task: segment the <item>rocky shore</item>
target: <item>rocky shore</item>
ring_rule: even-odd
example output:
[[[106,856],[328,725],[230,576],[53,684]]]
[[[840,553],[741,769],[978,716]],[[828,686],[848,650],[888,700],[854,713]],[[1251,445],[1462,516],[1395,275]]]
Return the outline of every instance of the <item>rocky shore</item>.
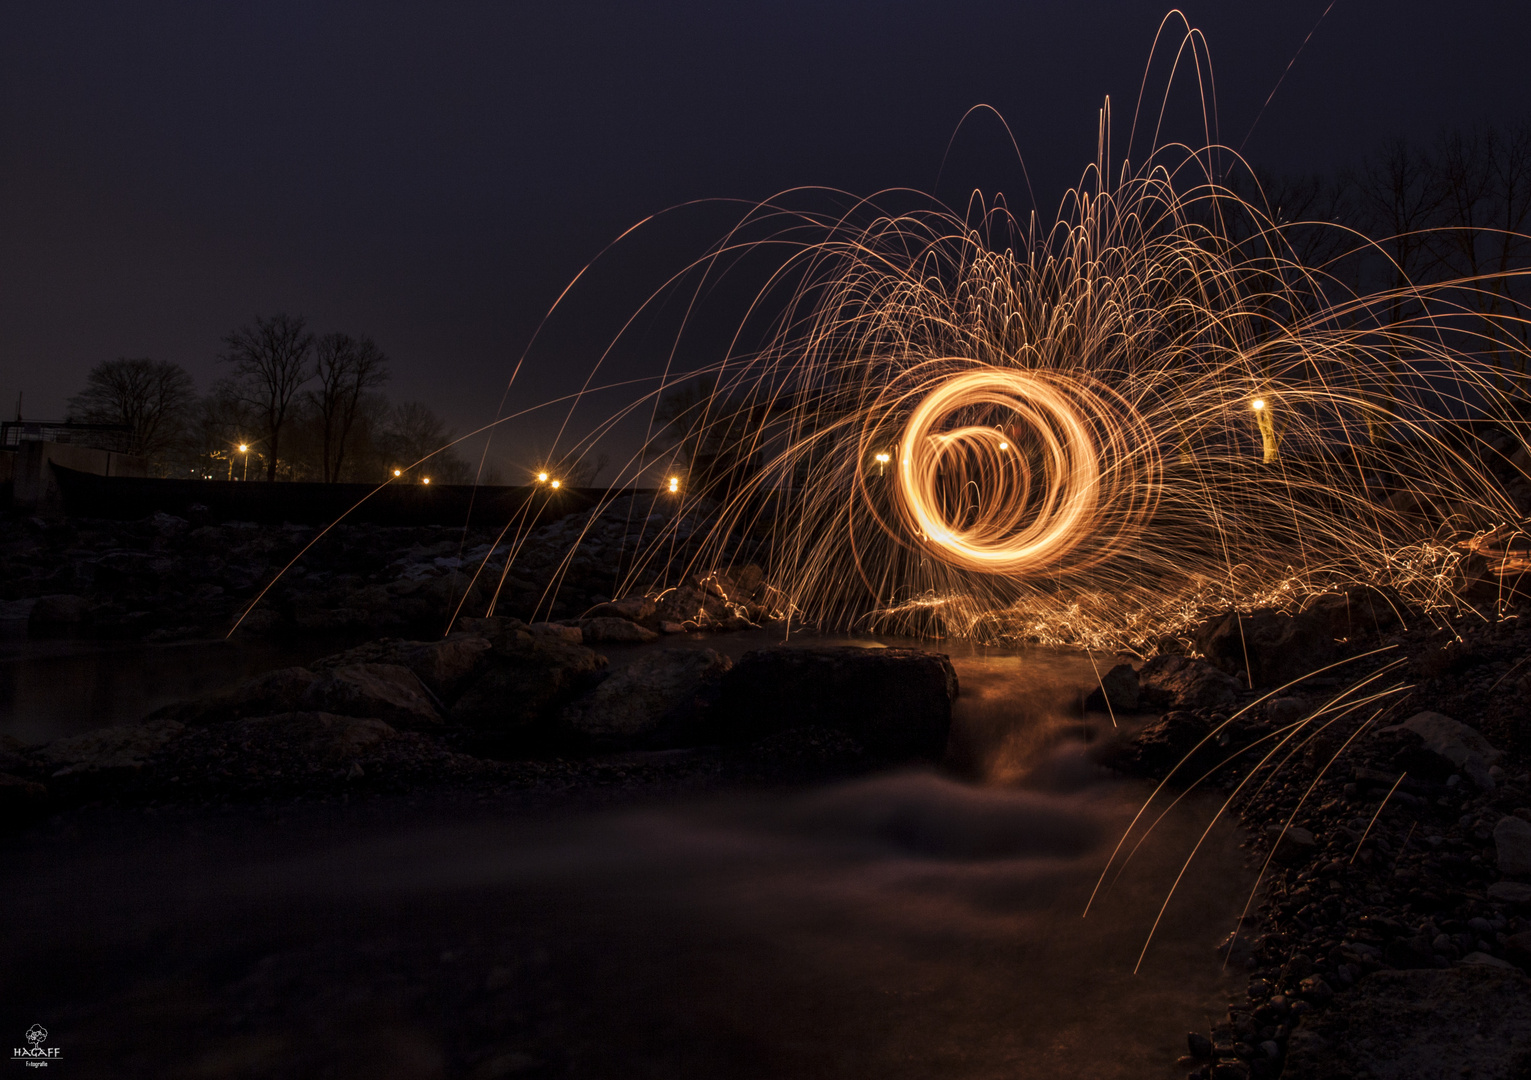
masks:
[[[1183,1064],[1195,1080],[1258,1078],[1507,1078],[1531,1076],[1531,788],[1526,729],[1531,631],[1516,615],[1493,622],[1469,615],[1444,626],[1395,610],[1373,595],[1355,594],[1342,603],[1330,598],[1297,617],[1267,612],[1209,622],[1190,643],[1203,658],[1163,655],[1135,670],[1124,664],[1105,678],[1096,705],[1164,708],[1162,715],[1106,754],[1109,763],[1127,772],[1162,779],[1174,791],[1198,779],[1226,790],[1233,811],[1252,834],[1247,850],[1262,879],[1237,933],[1225,943],[1224,961],[1248,971],[1248,990],[1210,1030],[1189,1033]]]
[[[516,553],[493,617],[483,617],[505,570],[506,542],[485,531],[346,526],[323,538],[278,580],[239,631],[254,635],[337,634],[357,644],[309,664],[270,671],[221,694],[169,706],[140,721],[31,746],[0,738],[0,817],[10,828],[83,804],[194,808],[446,791],[568,804],[842,776],[943,754],[958,685],[949,661],[925,651],[773,647],[733,659],[710,647],[668,647],[665,635],[750,628],[772,618],[775,598],[759,569],[745,561],[732,573],[685,577],[701,525],[620,505],[539,525]],[[1150,719],[1097,749],[1099,762],[1128,775],[1164,780],[1170,794],[1192,784],[1224,790],[1261,881],[1221,960],[1247,971],[1248,987],[1217,1024],[1187,1035],[1183,1067],[1195,1079],[1517,1077],[1531,1072],[1531,629],[1516,611],[1430,620],[1373,591],[1317,598],[1296,615],[1267,611],[1217,617],[1146,662],[1114,666],[1083,707]],[[219,524],[161,515],[133,524],[18,519],[0,550],[0,614],[33,633],[163,642],[221,633],[316,535],[310,528]],[[661,534],[667,547],[643,586],[623,592],[630,565],[616,559]],[[645,646],[615,665],[605,653]]]
[[[0,620],[26,620],[31,633],[159,642],[223,635],[263,592],[261,601],[238,625],[245,635],[348,634],[355,636],[435,636],[444,632],[455,614],[565,619],[583,616],[620,594],[652,597],[656,607],[641,617],[657,632],[740,627],[759,621],[772,611],[772,598],[743,545],[736,575],[685,575],[708,523],[631,496],[596,511],[584,511],[535,525],[522,537],[481,528],[401,527],[341,523],[324,535],[307,525],[263,526],[248,522],[207,523],[160,512],[137,523],[10,516],[0,546]]]

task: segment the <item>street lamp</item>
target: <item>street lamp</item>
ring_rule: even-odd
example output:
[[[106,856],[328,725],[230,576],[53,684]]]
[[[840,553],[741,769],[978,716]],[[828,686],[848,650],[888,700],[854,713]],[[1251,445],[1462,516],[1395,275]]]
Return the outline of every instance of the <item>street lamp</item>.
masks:
[[[673,476],[668,479],[668,491],[673,494],[678,493],[679,485],[679,477]]]
[[[392,472],[393,476],[397,478],[402,475],[402,470],[398,468],[394,468]]]
[[[561,486],[561,481],[556,479],[551,481],[550,487],[554,489],[559,489]]]
[[[884,468],[891,460],[891,455],[887,452],[879,452],[873,457],[879,466],[879,476],[884,475]]]
[[[249,446],[245,443],[240,443],[238,449],[244,456],[244,460],[242,480],[247,481],[248,477],[248,456]]]
[[[429,485],[431,482],[431,478],[427,476],[422,478],[422,483],[425,485]]]
[[[549,479],[549,475],[546,471],[541,471],[536,474],[536,478],[539,483],[546,483]]]

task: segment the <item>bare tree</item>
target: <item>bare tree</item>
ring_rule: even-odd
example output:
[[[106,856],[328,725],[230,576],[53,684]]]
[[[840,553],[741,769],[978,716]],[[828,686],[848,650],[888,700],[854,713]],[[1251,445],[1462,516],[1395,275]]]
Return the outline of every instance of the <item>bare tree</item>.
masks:
[[[135,452],[157,460],[173,448],[185,437],[188,415],[195,400],[195,388],[191,376],[178,364],[144,358],[120,358],[99,363],[87,373],[85,389],[70,399],[69,419],[82,422],[130,425],[132,429],[132,444]]]
[[[280,438],[298,391],[312,376],[308,359],[313,347],[314,336],[307,331],[305,318],[278,314],[267,318],[257,317],[253,326],[241,327],[225,338],[227,350],[221,358],[233,366],[245,399],[257,413],[261,422],[268,481],[276,479]]]
[[[1515,336],[1525,345],[1516,277],[1508,271],[1524,268],[1531,254],[1531,244],[1523,233],[1531,217],[1531,129],[1524,124],[1507,134],[1488,126],[1442,134],[1433,159],[1435,178],[1443,197],[1442,227],[1432,235],[1435,250],[1448,276],[1465,284],[1460,293],[1466,306],[1483,314],[1482,339],[1496,366],[1504,366],[1504,347]],[[1511,349],[1519,375],[1525,377],[1524,350]],[[1504,315],[1514,316],[1513,325],[1522,327],[1518,334],[1507,326]]]
[[[338,482],[344,462],[348,441],[359,414],[364,394],[387,381],[387,358],[369,337],[353,338],[337,331],[320,338],[316,345],[315,374],[319,383],[319,389],[307,395],[318,416],[322,435],[321,474],[325,482]]]
[[[405,402],[392,408],[379,440],[384,451],[394,462],[395,468],[407,468],[429,455],[436,453],[419,471],[421,477],[429,476],[437,483],[465,483],[472,479],[472,469],[451,449],[442,450],[454,439],[454,432],[430,409],[421,402]]]

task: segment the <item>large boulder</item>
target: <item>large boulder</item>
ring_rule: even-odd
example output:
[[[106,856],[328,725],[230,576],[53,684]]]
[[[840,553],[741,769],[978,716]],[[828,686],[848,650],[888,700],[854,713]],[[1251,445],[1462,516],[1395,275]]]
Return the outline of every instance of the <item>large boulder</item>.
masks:
[[[554,634],[536,634],[507,627],[488,654],[471,684],[464,690],[450,711],[456,723],[502,734],[528,733],[548,726],[566,704],[598,683],[607,664],[605,657],[582,645],[574,644]]]
[[[399,665],[366,663],[337,668],[320,676],[304,693],[299,703],[302,711],[379,719],[401,729],[428,729],[441,726],[442,718],[420,680],[412,671]]]
[[[1099,684],[1086,699],[1086,708],[1098,711],[1121,712],[1134,712],[1140,707],[1141,691],[1138,673],[1130,663],[1117,664],[1099,677]]]
[[[1226,710],[1235,705],[1244,687],[1239,680],[1206,662],[1177,655],[1161,655],[1149,660],[1138,672],[1141,703],[1149,707],[1175,709],[1211,709]]]
[[[694,731],[709,697],[715,694],[719,678],[733,666],[728,658],[711,649],[662,649],[644,654],[630,664],[613,672],[603,683],[565,709],[564,720],[575,734],[601,741],[640,741],[669,732],[681,737]]]
[[[1493,831],[1497,865],[1501,873],[1513,876],[1531,875],[1531,823],[1514,816],[1504,816],[1496,825]]]
[[[396,730],[384,720],[311,711],[301,711],[247,719],[237,723],[230,732],[230,741],[246,756],[273,756],[279,767],[285,759],[289,763],[300,762],[306,765],[337,766],[374,751],[387,741],[396,737]]]
[[[203,725],[248,717],[290,711],[297,708],[305,693],[321,677],[304,667],[291,667],[272,670],[251,678],[231,689],[193,700],[169,705],[155,712],[149,719],[167,719],[190,725]]]
[[[1248,672],[1251,687],[1280,686],[1307,676],[1333,661],[1336,655],[1335,642],[1326,619],[1314,613],[1291,616],[1268,608],[1247,613],[1232,612],[1204,624],[1194,635],[1196,646],[1215,666],[1232,675]]]
[[[937,758],[944,753],[950,729],[952,704],[958,693],[957,676],[947,656],[904,648],[864,649],[849,646],[774,647],[747,653],[723,676],[713,726],[722,737],[748,739],[791,728],[810,726],[840,730],[852,736],[876,756]]]
[[[69,632],[89,621],[90,604],[84,597],[62,594],[39,597],[32,606],[28,614],[28,633],[32,636],[44,636]]]
[[[1399,736],[1404,744],[1397,757],[1398,764],[1415,772],[1439,777],[1452,772],[1459,772],[1484,791],[1492,791],[1496,785],[1488,770],[1503,756],[1476,729],[1434,711],[1422,711],[1411,716],[1400,724],[1380,729],[1377,734]]]
[[[184,732],[186,726],[171,719],[157,719],[140,723],[102,728],[58,740],[37,750],[34,756],[58,777],[80,774],[108,774],[140,771],[153,758]]]
[[[310,667],[314,671],[323,672],[363,663],[389,664],[407,668],[440,699],[449,700],[470,681],[478,666],[492,646],[488,637],[473,633],[454,633],[441,640],[425,642],[386,638],[364,644],[314,662]]]
[[[1103,762],[1111,767],[1132,775],[1158,777],[1166,775],[1190,755],[1212,731],[1211,722],[1187,710],[1173,710],[1145,726],[1132,736],[1112,746],[1104,752]]]
[[[579,622],[584,642],[595,643],[642,643],[656,640],[660,635],[656,632],[628,619],[616,617],[585,618]]]
[[[1496,965],[1467,964],[1447,969],[1379,970],[1364,977],[1346,994],[1343,1015],[1346,1025],[1320,1030],[1299,1029],[1290,1040],[1283,1077],[1289,1080],[1339,1080],[1367,1074],[1375,1080],[1456,1080],[1469,1075],[1475,1080],[1519,1080],[1531,1074],[1531,979],[1517,970]]]
[[[636,622],[642,622],[652,618],[656,611],[656,604],[652,599],[642,596],[631,596],[618,600],[605,602],[594,606],[585,613],[585,618],[592,620],[600,618],[616,618]]]

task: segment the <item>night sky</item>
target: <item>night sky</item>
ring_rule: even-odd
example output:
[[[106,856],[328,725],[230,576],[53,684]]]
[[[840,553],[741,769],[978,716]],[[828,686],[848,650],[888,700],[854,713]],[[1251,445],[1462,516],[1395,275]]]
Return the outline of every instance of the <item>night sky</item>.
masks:
[[[563,3],[49,3],[0,7],[0,409],[8,419],[22,390],[26,416],[57,419],[93,363],[140,354],[185,364],[205,389],[217,374],[222,335],[258,313],[305,313],[315,329],[371,334],[394,360],[393,397],[423,399],[461,429],[491,419],[513,362],[560,289],[607,241],[644,216],[695,198],[760,199],[795,185],[827,185],[863,195],[900,184],[930,190],[960,118],[975,103],[994,105],[1012,125],[1044,213],[1094,155],[1096,112],[1109,93],[1122,135],[1164,7],[1144,2],[631,4]],[[1277,171],[1329,170],[1397,133],[1426,140],[1443,126],[1519,119],[1531,101],[1531,5],[1507,0],[1446,4],[1409,0],[1336,0],[1250,137],[1250,125],[1329,1],[1221,2],[1183,7],[1211,44],[1222,140]],[[699,252],[734,212],[676,214],[582,294],[539,352],[513,406],[567,391],[667,258]],[[981,115],[963,127],[936,194],[958,206],[974,186],[1025,203],[1024,186],[1000,125]]]

